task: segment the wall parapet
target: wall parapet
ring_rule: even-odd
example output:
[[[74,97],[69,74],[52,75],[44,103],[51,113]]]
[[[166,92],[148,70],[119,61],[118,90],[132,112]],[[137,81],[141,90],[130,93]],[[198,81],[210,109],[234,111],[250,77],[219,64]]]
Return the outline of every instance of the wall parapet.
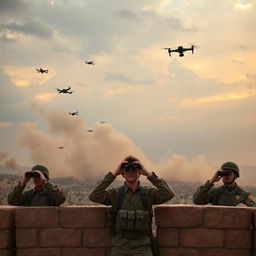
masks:
[[[54,256],[110,256],[111,244],[111,238],[107,225],[107,214],[110,207],[100,206],[78,206],[56,207],[22,207],[0,206],[0,256],[39,256],[43,255]],[[252,227],[256,220],[256,208],[238,207],[179,205],[163,205],[155,207],[155,220],[157,228],[156,232],[160,251],[160,256],[228,256],[251,256],[255,255],[256,234],[255,227]]]

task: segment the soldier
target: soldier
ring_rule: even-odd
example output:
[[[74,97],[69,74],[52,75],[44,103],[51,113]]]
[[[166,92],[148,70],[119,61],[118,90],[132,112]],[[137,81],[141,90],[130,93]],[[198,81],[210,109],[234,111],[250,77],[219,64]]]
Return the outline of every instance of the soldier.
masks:
[[[22,180],[14,187],[13,191],[9,193],[8,198],[8,202],[10,205],[23,206],[58,206],[65,202],[66,198],[64,192],[55,185],[49,181],[49,171],[45,166],[41,165],[35,165],[31,170],[25,173]],[[35,186],[34,188],[23,192],[25,188],[27,183],[29,182],[32,177],[33,182]]]
[[[113,234],[111,256],[127,256],[129,255],[152,256],[152,244],[153,240],[152,231],[152,204],[161,204],[171,199],[174,195],[173,191],[163,179],[158,178],[154,172],[149,172],[140,161],[132,156],[128,156],[118,166],[114,172],[109,172],[102,181],[98,182],[89,195],[90,200],[106,205],[112,205],[111,221]],[[122,175],[125,180],[124,185],[118,188],[108,188],[118,175]],[[140,175],[145,175],[147,178],[155,187],[150,187],[142,186],[139,181]]]
[[[211,203],[214,205],[237,206],[247,206],[256,207],[256,201],[254,197],[248,192],[239,187],[236,183],[236,180],[239,176],[239,167],[235,163],[231,162],[226,162],[221,166],[221,170],[216,171],[212,178],[203,185],[199,187],[193,197],[193,202],[200,205],[205,204]],[[218,188],[214,188],[214,183],[219,181],[221,178],[224,184]]]

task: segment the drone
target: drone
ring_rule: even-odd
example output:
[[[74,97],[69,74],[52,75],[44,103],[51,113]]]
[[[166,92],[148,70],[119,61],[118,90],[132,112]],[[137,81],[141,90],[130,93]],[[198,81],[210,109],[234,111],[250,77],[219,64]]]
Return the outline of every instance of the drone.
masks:
[[[64,149],[64,146],[59,146],[59,149]]]
[[[78,115],[78,111],[74,111],[76,112],[68,112],[70,113],[68,114],[73,116]]]
[[[91,132],[95,131],[92,129],[88,129],[87,132],[91,133]]]
[[[62,89],[56,88],[56,90],[60,93],[58,94],[62,93],[66,93],[71,94],[75,91],[70,91],[71,87],[66,88],[68,89]]]
[[[106,123],[106,121],[100,121],[101,125],[102,124]]]
[[[171,53],[174,52],[178,52],[180,57],[183,57],[184,56],[184,52],[186,51],[190,51],[191,50],[193,55],[194,51],[194,45],[192,45],[191,48],[185,48],[182,46],[178,46],[178,48],[176,49],[167,48],[163,48],[163,49],[168,50],[169,55],[171,58]]]
[[[85,61],[85,64],[91,65],[95,65],[94,61]]]
[[[45,69],[45,70],[40,67],[39,69],[36,69],[38,73],[43,73],[41,74],[45,73],[48,73],[48,70]]]

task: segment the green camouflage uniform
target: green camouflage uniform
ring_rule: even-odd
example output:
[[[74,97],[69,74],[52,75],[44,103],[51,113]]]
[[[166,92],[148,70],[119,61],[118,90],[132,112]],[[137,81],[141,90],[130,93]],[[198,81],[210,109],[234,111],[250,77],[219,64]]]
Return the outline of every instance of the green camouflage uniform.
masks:
[[[110,184],[117,178],[110,172],[109,172],[102,181],[98,182],[89,195],[89,200],[106,205],[112,205],[113,211],[117,211],[114,228],[114,233],[112,241],[112,247],[111,256],[152,256],[149,234],[150,230],[151,220],[150,211],[145,211],[145,208],[140,197],[140,190],[143,189],[146,191],[146,200],[151,210],[152,204],[161,204],[171,199],[174,195],[173,191],[164,180],[157,177],[154,173],[147,178],[155,187],[142,187],[140,184],[134,192],[125,185],[124,184],[125,194],[120,210],[118,207],[119,188],[108,188]],[[144,221],[147,223],[147,227],[139,231],[139,227]],[[141,221],[138,221],[139,217]]]
[[[13,191],[9,193],[8,198],[8,202],[10,205],[23,206],[58,206],[63,203],[65,202],[66,198],[64,192],[58,188],[59,187],[49,181],[44,185],[43,190],[39,191],[35,188],[25,191],[24,190],[26,186],[27,185],[21,185],[21,183],[20,183],[14,187]]]
[[[241,189],[236,183],[234,187],[230,188],[224,185],[218,188],[214,188],[214,185],[212,184],[207,181],[205,184],[199,187],[193,197],[193,202],[196,204],[201,205],[211,203],[215,205],[236,206],[240,204],[244,204],[251,207],[256,207],[256,201],[254,197],[248,192],[242,189]]]

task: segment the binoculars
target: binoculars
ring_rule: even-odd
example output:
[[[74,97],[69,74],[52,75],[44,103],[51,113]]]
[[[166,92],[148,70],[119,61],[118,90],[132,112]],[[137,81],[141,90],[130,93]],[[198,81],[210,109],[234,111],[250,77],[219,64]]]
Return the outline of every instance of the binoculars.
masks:
[[[36,172],[29,171],[25,173],[25,176],[28,178],[36,177],[40,177],[40,174]]]
[[[129,163],[130,162],[126,163],[122,163],[121,165],[121,169],[135,169],[133,170],[137,169],[140,169],[141,168],[140,164],[131,162]]]
[[[217,175],[218,173],[218,176],[229,176],[230,175],[230,171],[218,171]]]

